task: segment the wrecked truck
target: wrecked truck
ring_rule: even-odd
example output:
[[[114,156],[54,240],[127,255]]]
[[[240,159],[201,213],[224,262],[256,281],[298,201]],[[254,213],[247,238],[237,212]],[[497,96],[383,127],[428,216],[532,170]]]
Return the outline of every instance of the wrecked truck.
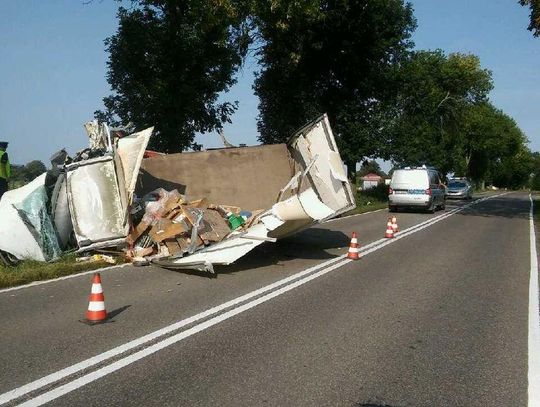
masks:
[[[111,134],[108,128],[95,123],[88,133],[101,152],[64,164],[56,177],[46,173],[24,187],[6,193],[0,202],[0,218],[8,227],[0,232],[0,253],[9,258],[52,261],[73,244],[80,253],[112,249],[121,250],[131,260],[137,262],[145,261],[169,268],[214,271],[213,266],[231,264],[264,242],[273,242],[355,208],[355,200],[327,116],[323,115],[296,132],[286,144],[237,147],[163,155],[159,154],[143,159],[153,129],[148,129],[131,135]]]

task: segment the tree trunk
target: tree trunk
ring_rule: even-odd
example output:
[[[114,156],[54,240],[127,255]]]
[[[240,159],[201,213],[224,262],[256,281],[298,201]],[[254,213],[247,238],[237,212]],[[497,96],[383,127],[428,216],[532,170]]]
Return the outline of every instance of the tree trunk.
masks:
[[[358,189],[357,188],[357,183],[356,185],[357,180],[356,173],[356,162],[353,162],[349,161],[344,164],[347,166],[348,177],[354,190]]]

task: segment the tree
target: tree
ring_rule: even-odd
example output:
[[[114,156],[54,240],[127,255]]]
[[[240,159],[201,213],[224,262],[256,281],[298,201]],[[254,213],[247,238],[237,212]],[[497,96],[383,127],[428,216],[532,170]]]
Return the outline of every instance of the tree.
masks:
[[[536,37],[540,36],[540,0],[520,0],[519,2],[522,6],[526,6],[530,7],[530,22],[528,28],[528,30],[532,31],[534,36]]]
[[[370,173],[373,173],[383,177],[387,176],[386,175],[382,170],[379,164],[374,160],[367,160],[362,163],[362,164],[359,171],[358,170],[357,175],[358,177],[362,177]]]
[[[26,181],[30,181],[34,179],[45,172],[46,172],[46,167],[43,162],[42,162],[38,160],[33,160],[26,164],[24,168],[25,175]]]
[[[47,171],[44,163],[38,160],[34,160],[29,162],[25,165],[11,165],[11,176],[9,181],[9,185],[11,189],[17,188],[22,186],[32,181],[37,177]]]
[[[257,1],[254,19],[260,46],[256,53],[261,69],[255,80],[254,89],[260,100],[259,107],[258,127],[261,141],[265,143],[283,142],[295,130],[322,113],[328,113],[343,158],[353,176],[357,162],[366,157],[377,155],[384,143],[382,134],[389,116],[384,102],[397,91],[393,78],[395,69],[404,58],[413,45],[410,38],[416,24],[411,6],[402,0],[308,0],[301,2],[289,0]]]
[[[403,63],[398,73],[400,89],[395,102],[393,123],[388,129],[388,156],[395,162],[402,165],[420,165],[424,164],[436,166],[444,175],[455,168],[462,152],[461,124],[470,107],[487,101],[487,96],[492,87],[491,73],[481,67],[477,56],[456,53],[447,56],[440,50],[434,51],[419,51],[412,54],[410,58]]]
[[[536,191],[540,191],[540,154],[539,152],[535,152],[531,154],[532,164],[532,170],[531,175],[532,173],[531,185],[531,189]]]
[[[530,151],[523,145],[516,154],[504,158],[493,163],[492,173],[493,183],[495,186],[514,189],[518,189],[527,186],[529,183],[531,174],[534,169],[534,160]]]
[[[189,148],[196,148],[194,137],[196,132],[206,132],[220,129],[237,107],[237,102],[217,103],[219,92],[227,91],[235,82],[234,76],[238,69],[247,50],[248,40],[244,14],[247,9],[241,4],[243,0],[133,0],[129,9],[120,7],[118,13],[119,26],[116,33],[104,41],[109,54],[107,79],[114,93],[104,99],[105,111],[96,111],[96,118],[115,124],[133,122],[137,128],[155,126],[155,134],[151,142],[151,147],[164,152],[179,152]]]
[[[489,103],[480,103],[469,107],[463,116],[459,126],[460,146],[456,149],[461,152],[461,161],[457,160],[454,170],[475,180],[482,181],[486,179],[494,163],[500,162],[513,157],[527,149],[526,145],[527,141],[526,137],[513,119]]]

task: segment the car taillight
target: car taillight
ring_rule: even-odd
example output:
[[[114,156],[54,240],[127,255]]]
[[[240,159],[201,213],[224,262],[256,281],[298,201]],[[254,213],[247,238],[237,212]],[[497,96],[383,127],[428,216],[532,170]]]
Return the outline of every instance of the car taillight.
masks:
[[[390,186],[388,191],[389,195],[391,194],[393,194],[393,190]]]
[[[431,197],[432,193],[432,192],[431,188],[429,188],[425,190],[425,194],[430,195]]]

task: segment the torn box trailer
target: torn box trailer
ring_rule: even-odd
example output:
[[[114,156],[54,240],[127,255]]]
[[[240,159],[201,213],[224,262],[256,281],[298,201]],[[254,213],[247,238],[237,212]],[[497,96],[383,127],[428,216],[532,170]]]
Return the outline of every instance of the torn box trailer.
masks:
[[[301,129],[285,144],[219,149],[206,151],[156,156],[143,160],[143,155],[150,137],[151,129],[117,140],[109,154],[66,165],[64,175],[58,178],[53,196],[43,205],[50,210],[42,212],[38,220],[31,222],[21,208],[30,195],[39,193],[45,180],[40,178],[23,188],[8,192],[0,202],[0,219],[9,212],[14,228],[21,229],[19,242],[14,243],[8,233],[0,232],[0,250],[19,258],[29,258],[48,261],[55,257],[66,245],[71,227],[80,252],[115,247],[137,246],[137,241],[130,240],[135,229],[130,215],[137,196],[144,196],[158,188],[177,191],[180,195],[175,214],[183,211],[185,223],[189,224],[189,246],[171,253],[166,250],[152,257],[154,263],[171,268],[192,268],[213,271],[212,266],[230,264],[264,242],[279,239],[336,216],[355,207],[355,201],[327,116],[324,115]],[[243,209],[253,215],[240,227],[234,227],[218,240],[205,239],[202,223],[210,209],[198,209],[198,204],[187,203],[187,196],[191,202],[205,201]],[[164,246],[155,233],[150,233],[149,243]],[[48,240],[44,243],[42,235],[45,224]],[[52,251],[50,241],[57,239]],[[215,209],[224,209],[218,204]],[[200,220],[194,219],[198,213]]]

